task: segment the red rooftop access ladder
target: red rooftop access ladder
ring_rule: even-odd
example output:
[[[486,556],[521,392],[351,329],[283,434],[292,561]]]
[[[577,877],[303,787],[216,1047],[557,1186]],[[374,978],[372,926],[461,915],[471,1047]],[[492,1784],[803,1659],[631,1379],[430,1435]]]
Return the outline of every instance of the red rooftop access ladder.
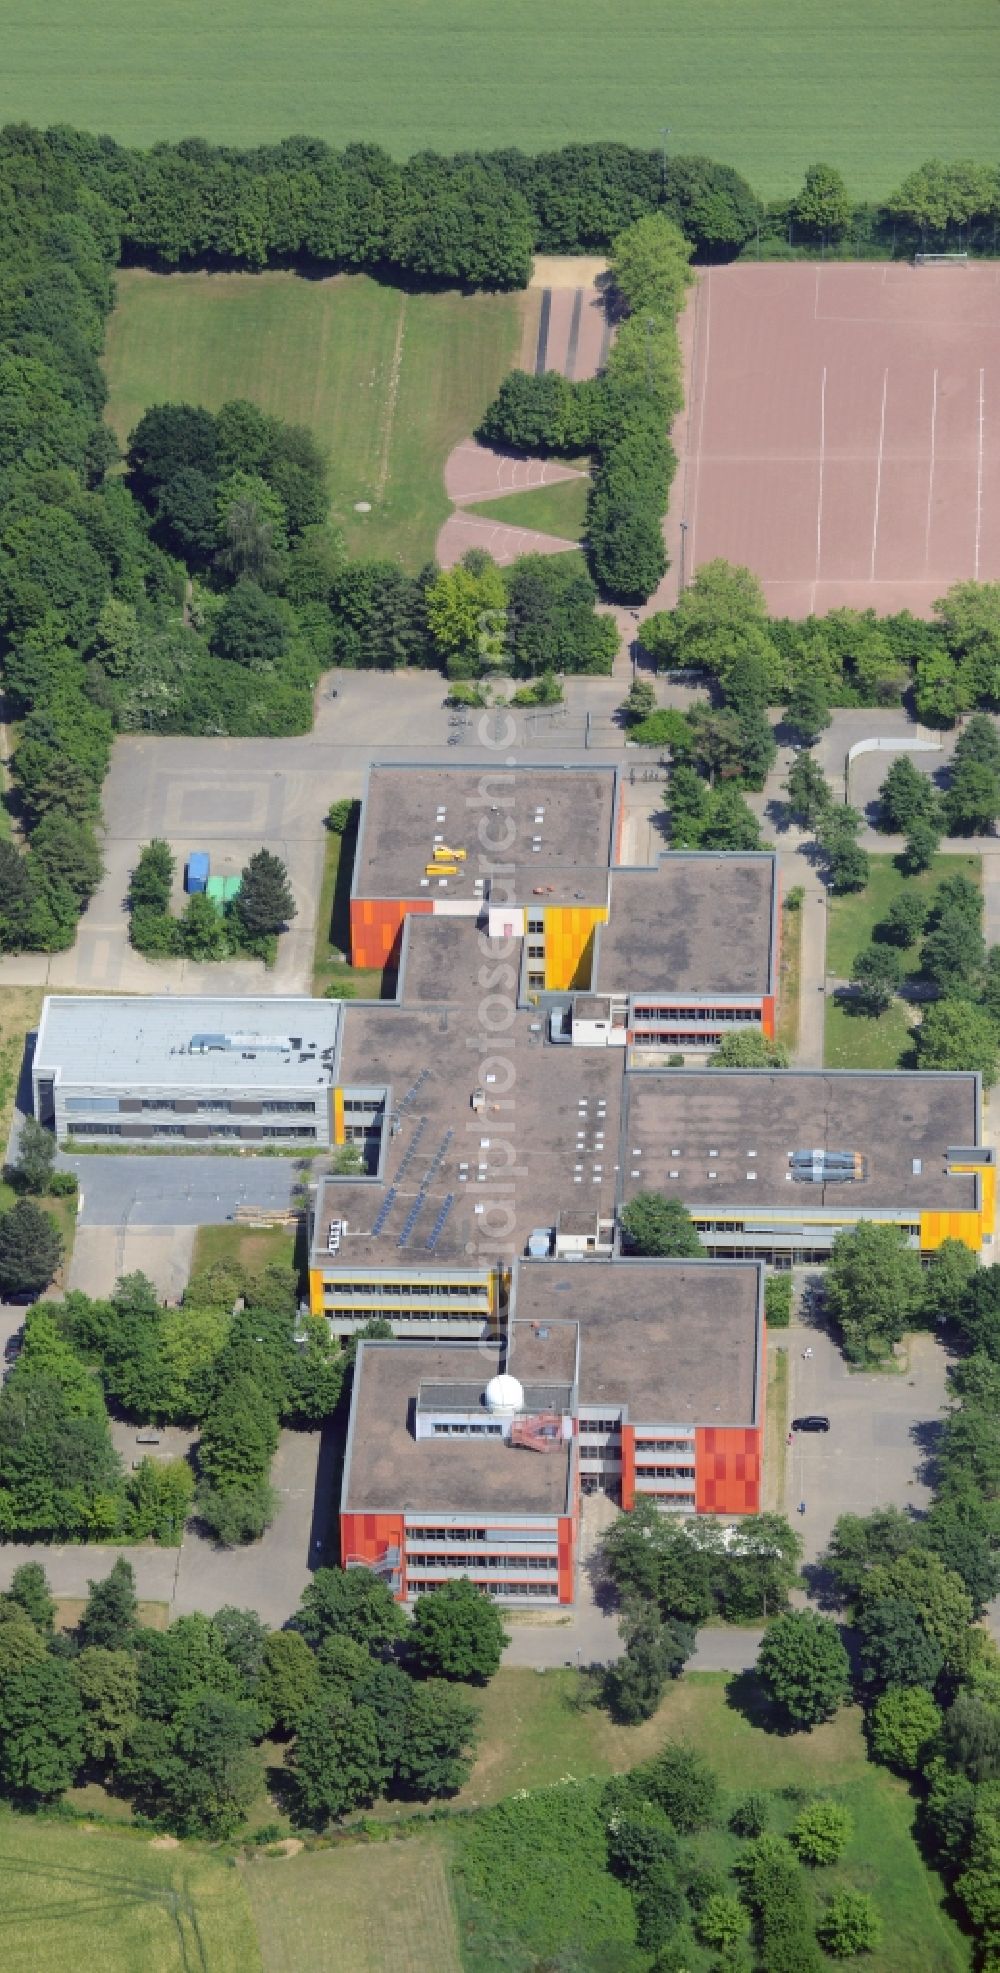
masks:
[[[559,1450],[564,1442],[561,1416],[554,1413],[539,1413],[516,1420],[512,1424],[509,1443],[513,1446],[545,1453]]]

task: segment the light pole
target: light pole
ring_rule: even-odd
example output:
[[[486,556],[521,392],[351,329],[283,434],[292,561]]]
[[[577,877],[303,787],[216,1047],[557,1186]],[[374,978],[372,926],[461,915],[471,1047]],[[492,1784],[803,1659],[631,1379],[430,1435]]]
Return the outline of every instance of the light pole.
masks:
[[[661,196],[665,195],[667,168],[667,142],[670,132],[670,126],[661,126]]]
[[[680,523],[680,544],[679,567],[678,600],[684,592],[685,578],[686,537],[688,526],[687,521],[682,519]]]

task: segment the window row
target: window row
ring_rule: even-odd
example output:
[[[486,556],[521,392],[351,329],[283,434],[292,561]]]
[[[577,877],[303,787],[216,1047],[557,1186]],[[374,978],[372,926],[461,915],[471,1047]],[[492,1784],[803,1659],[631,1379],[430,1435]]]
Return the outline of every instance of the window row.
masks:
[[[504,1428],[498,1423],[456,1423],[435,1421],[433,1425],[433,1435],[470,1438],[487,1436],[502,1437]]]
[[[691,1480],[694,1476],[693,1463],[684,1465],[657,1465],[653,1466],[637,1465],[635,1478],[644,1480],[652,1478],[659,1479],[678,1479]]]
[[[136,1125],[85,1120],[71,1124],[72,1135],[79,1137],[87,1136],[128,1137],[136,1133]],[[255,1137],[271,1140],[315,1141],[317,1134],[315,1126],[298,1125],[294,1126],[261,1126],[253,1132]],[[191,1127],[179,1124],[153,1124],[143,1128],[143,1137],[185,1139]],[[237,1126],[217,1125],[211,1129],[211,1137],[248,1140]]]
[[[729,1024],[749,1023],[760,1024],[762,1010],[751,1007],[682,1007],[641,1005],[632,1010],[632,1025],[687,1022],[703,1024]]]
[[[412,1553],[407,1549],[407,1576],[417,1569],[440,1571],[444,1569],[475,1572],[505,1570],[523,1574],[527,1572],[552,1572],[558,1570],[558,1555],[554,1552],[547,1555],[527,1556],[502,1554],[456,1554],[443,1557],[429,1553]]]

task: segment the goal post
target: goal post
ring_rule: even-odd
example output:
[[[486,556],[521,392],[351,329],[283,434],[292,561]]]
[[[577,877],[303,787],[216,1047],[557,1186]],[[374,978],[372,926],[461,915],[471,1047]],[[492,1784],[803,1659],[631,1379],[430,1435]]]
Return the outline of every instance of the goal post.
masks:
[[[914,254],[914,266],[953,265],[966,265],[970,255],[965,251],[953,252],[918,252]]]

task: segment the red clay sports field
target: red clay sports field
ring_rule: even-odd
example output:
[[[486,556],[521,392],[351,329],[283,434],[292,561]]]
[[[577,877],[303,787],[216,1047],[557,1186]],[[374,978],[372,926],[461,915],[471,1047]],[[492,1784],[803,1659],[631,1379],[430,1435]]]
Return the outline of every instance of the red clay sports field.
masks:
[[[672,569],[650,607],[663,607],[677,596],[683,527],[684,578],[714,556],[749,565],[761,578],[771,612],[799,617],[844,605],[929,614],[933,600],[958,579],[1000,580],[1000,268],[993,262],[916,267],[905,264],[738,264],[704,271],[681,323],[687,361],[687,404],[674,436],[680,459],[666,528]]]

